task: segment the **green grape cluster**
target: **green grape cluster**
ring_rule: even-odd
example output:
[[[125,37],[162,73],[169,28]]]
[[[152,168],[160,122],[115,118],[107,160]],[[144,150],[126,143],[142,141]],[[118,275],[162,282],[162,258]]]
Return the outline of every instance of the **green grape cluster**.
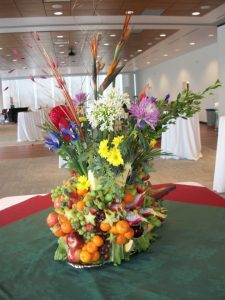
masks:
[[[90,241],[94,236],[95,234],[92,232],[88,232],[86,226],[87,224],[83,212],[77,211],[76,215],[73,217],[73,221],[72,226],[80,235],[82,235],[85,241],[86,242]]]
[[[64,191],[63,186],[57,186],[57,187],[51,190],[51,196],[53,201],[57,199],[58,197],[62,196],[63,192]]]
[[[110,193],[111,192],[105,193],[103,187],[103,186],[99,184],[96,188],[96,189],[88,193],[88,195],[84,198],[87,207],[91,207],[97,210],[103,210],[112,202],[115,197],[114,194]]]

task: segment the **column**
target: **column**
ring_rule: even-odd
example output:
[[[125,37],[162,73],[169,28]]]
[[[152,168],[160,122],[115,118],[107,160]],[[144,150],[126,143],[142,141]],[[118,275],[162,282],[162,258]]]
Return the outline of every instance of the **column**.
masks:
[[[218,110],[219,116],[225,116],[225,24],[220,26],[217,29],[217,35],[218,55],[218,65],[219,69],[218,72],[218,76],[221,82],[222,85],[223,86],[218,89],[218,94],[219,100],[218,98],[219,104],[219,108]]]

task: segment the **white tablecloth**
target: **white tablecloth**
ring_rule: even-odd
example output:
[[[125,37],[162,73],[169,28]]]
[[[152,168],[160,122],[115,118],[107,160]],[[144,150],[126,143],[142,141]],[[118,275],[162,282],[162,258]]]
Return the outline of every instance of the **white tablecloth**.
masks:
[[[218,135],[217,148],[216,155],[215,170],[214,175],[213,190],[214,190],[219,193],[224,193],[225,191],[225,116],[221,116],[219,120]]]
[[[161,151],[172,153],[175,156],[163,156],[163,158],[172,159],[170,158],[177,159],[184,159],[197,160],[202,157],[201,150],[200,128],[199,125],[199,117],[197,113],[193,117],[186,119],[179,118],[176,120],[176,124],[172,124],[168,126],[168,130],[162,134],[161,145]]]
[[[48,113],[49,109],[40,109],[42,110],[27,112],[20,112],[18,113],[17,134],[17,140],[18,142],[31,141],[43,140],[43,131],[37,126],[43,125],[45,121],[48,117]]]

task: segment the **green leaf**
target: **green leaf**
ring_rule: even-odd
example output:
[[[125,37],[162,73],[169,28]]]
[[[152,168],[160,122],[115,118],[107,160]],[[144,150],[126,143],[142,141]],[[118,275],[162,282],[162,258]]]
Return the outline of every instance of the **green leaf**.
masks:
[[[57,248],[54,256],[54,260],[59,260],[63,261],[66,260],[67,256],[68,248],[67,244],[65,243],[64,242],[60,237],[58,240],[58,248]]]

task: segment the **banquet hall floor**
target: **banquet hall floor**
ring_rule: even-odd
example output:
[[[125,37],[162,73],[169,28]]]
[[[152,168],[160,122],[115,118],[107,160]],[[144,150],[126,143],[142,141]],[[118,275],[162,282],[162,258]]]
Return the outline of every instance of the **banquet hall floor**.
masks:
[[[0,183],[1,181],[0,197],[42,193],[48,193],[54,187],[62,183],[69,175],[68,169],[58,169],[58,156],[49,152],[48,150],[44,148],[43,143],[39,142],[33,143],[16,143],[16,124],[7,124],[0,126]],[[200,128],[201,132],[202,150],[203,157],[197,161],[168,159],[164,160],[159,158],[154,161],[154,170],[151,174],[152,184],[170,182],[197,182],[207,187],[212,189],[215,161],[217,137],[217,132],[212,128],[208,128],[205,124],[201,124]]]

